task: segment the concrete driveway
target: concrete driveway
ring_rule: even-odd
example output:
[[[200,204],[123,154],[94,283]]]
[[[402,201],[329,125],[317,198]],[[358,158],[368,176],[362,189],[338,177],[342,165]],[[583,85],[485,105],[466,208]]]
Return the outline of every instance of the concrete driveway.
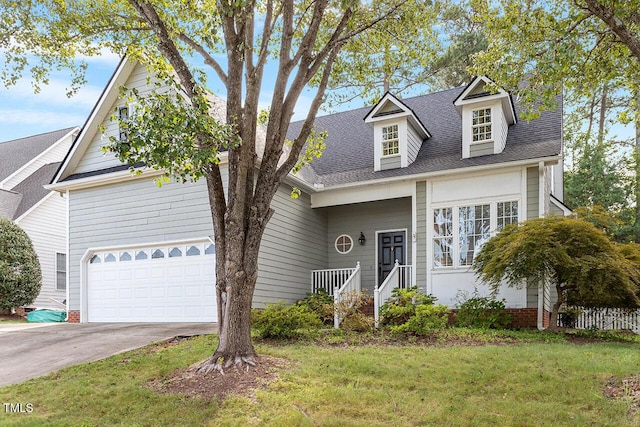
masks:
[[[53,372],[64,367],[107,358],[112,355],[178,336],[190,336],[216,333],[217,325],[210,323],[156,323],[152,324],[108,323],[71,324],[67,323],[0,324],[0,387],[17,383]]]

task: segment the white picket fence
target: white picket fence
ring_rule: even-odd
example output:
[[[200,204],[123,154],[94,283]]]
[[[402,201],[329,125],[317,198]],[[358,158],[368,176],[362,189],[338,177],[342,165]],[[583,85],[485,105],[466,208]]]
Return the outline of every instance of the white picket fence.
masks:
[[[640,335],[640,310],[635,310],[619,308],[597,308],[567,307],[571,310],[578,310],[579,314],[576,318],[574,328],[579,329],[618,330],[631,330]],[[560,315],[558,321],[558,326],[564,326]]]

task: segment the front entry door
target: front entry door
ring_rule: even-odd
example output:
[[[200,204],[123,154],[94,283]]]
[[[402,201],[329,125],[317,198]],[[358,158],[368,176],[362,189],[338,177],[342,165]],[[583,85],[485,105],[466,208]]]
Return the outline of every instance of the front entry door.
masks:
[[[386,232],[378,234],[378,286],[382,283],[394,266],[396,259],[400,265],[405,265],[405,231],[398,231],[394,232]]]

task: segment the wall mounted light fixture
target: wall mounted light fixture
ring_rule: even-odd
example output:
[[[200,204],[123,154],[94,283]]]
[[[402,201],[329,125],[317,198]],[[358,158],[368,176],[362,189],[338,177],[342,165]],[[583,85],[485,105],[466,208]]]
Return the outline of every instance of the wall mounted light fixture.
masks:
[[[361,246],[365,245],[366,241],[366,239],[362,231],[358,240],[358,241]]]

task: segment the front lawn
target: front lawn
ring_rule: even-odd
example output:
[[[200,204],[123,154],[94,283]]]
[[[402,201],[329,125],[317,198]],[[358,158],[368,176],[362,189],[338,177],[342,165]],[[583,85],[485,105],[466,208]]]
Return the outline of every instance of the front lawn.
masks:
[[[631,426],[640,424],[640,409],[632,398],[614,399],[605,397],[605,389],[640,371],[640,341],[619,342],[584,339],[576,343],[562,336],[533,332],[523,333],[480,333],[453,330],[426,341],[403,345],[375,342],[353,344],[338,336],[321,344],[258,342],[257,349],[260,354],[289,360],[287,367],[280,370],[278,378],[252,393],[212,400],[175,394],[159,394],[148,383],[165,384],[172,373],[205,358],[215,347],[215,336],[198,337],[172,345],[152,346],[97,362],[65,369],[56,374],[0,389],[0,401],[6,405],[0,416],[0,425],[150,425],[229,425],[269,425],[280,426],[311,425],[361,426],[418,425],[514,425],[522,426],[563,425]],[[21,403],[24,410],[31,403],[31,413],[10,413],[7,403]]]

